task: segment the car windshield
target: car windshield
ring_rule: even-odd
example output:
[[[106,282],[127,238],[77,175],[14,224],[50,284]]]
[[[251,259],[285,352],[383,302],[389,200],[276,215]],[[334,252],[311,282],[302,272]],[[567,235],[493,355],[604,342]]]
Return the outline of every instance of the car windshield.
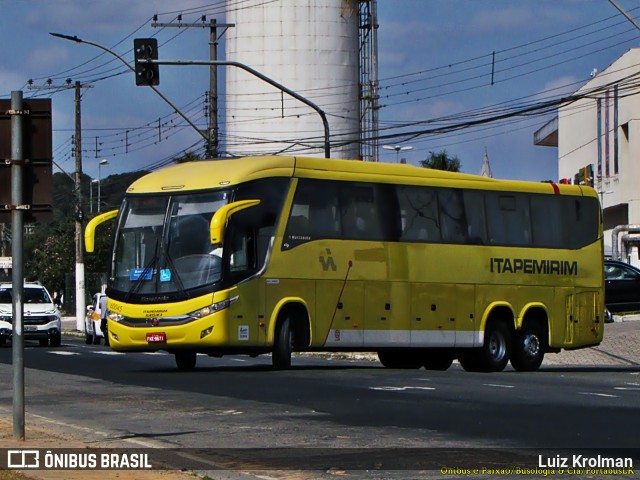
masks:
[[[52,303],[52,301],[45,289],[41,288],[25,287],[23,291],[23,303],[32,304],[41,304]],[[0,288],[0,303],[12,303],[12,288]]]
[[[137,294],[148,295],[182,292],[219,281],[221,276],[221,250],[212,248],[210,237],[210,221],[215,212],[229,201],[230,193],[228,190],[180,195],[127,197],[124,203],[117,233],[113,269],[112,289],[128,296]]]

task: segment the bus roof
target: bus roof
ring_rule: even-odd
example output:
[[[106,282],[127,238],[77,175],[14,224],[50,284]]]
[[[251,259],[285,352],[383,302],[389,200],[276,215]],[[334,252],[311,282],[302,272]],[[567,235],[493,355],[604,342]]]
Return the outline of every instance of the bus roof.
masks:
[[[135,181],[126,191],[130,194],[143,194],[182,191],[207,190],[241,183],[262,178],[275,177],[299,177],[370,182],[459,187],[495,190],[536,192],[541,193],[598,196],[593,189],[572,185],[557,185],[546,182],[533,182],[493,179],[481,176],[430,169],[408,165],[306,157],[274,156],[256,156],[232,159],[199,161],[177,164],[151,173]]]

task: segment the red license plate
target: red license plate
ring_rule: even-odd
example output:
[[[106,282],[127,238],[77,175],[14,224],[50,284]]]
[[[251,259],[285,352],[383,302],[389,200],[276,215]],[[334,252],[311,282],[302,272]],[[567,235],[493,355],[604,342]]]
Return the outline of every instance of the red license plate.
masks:
[[[158,333],[147,333],[146,335],[146,339],[148,343],[166,343],[166,335],[163,331]]]

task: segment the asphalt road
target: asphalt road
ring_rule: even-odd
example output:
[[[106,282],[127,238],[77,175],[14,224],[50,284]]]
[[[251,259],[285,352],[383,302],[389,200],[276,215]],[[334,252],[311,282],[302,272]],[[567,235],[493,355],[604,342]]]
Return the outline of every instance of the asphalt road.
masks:
[[[430,372],[423,370],[388,370],[373,362],[339,361],[297,356],[290,371],[271,371],[269,357],[225,357],[220,360],[199,355],[195,372],[177,372],[173,357],[167,354],[119,354],[101,346],[85,345],[81,338],[65,337],[61,348],[44,348],[29,344],[25,350],[27,411],[90,431],[97,439],[130,440],[141,446],[216,448],[231,447],[422,447],[636,448],[640,447],[640,367],[544,367],[535,373],[519,373],[509,370],[496,374],[466,373],[456,364],[446,372]],[[8,382],[12,374],[11,347],[0,348],[0,377]],[[0,389],[0,406],[9,411],[12,405],[11,388]]]

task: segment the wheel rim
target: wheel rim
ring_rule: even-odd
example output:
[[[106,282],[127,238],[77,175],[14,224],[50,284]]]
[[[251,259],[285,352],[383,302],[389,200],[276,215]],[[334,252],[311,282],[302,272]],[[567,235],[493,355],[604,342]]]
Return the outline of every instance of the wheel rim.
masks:
[[[499,332],[495,332],[491,335],[488,347],[490,357],[495,360],[499,361],[503,359],[506,353],[506,342],[505,338],[503,334]]]
[[[539,354],[540,348],[540,341],[537,335],[532,333],[528,333],[524,338],[523,343],[523,350],[526,356],[530,358],[535,358]]]

